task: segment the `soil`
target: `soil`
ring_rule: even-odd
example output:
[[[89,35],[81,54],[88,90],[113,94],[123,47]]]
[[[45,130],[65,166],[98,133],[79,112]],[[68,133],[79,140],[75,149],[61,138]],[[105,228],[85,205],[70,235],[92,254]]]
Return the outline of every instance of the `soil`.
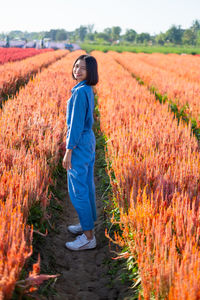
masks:
[[[78,218],[75,210],[70,202],[67,190],[66,177],[62,176],[59,180],[57,188],[60,188],[60,193],[63,199],[58,202],[62,207],[62,212],[60,212],[55,224],[56,231],[51,231],[45,238],[45,242],[42,243],[39,251],[41,256],[41,271],[45,270],[45,273],[52,274],[61,274],[54,282],[49,285],[44,285],[43,292],[39,299],[60,300],[126,300],[131,299],[130,292],[130,282],[122,282],[120,275],[122,271],[119,267],[116,272],[112,257],[117,256],[111,251],[112,245],[109,245],[109,241],[105,236],[104,213],[103,202],[100,195],[97,194],[96,202],[97,206],[98,220],[95,225],[95,234],[97,242],[97,247],[91,250],[77,251],[70,251],[65,246],[65,242],[73,240],[76,237],[67,230],[67,225],[79,223]],[[98,185],[98,178],[95,177],[96,185]],[[46,288],[46,296],[43,295]]]

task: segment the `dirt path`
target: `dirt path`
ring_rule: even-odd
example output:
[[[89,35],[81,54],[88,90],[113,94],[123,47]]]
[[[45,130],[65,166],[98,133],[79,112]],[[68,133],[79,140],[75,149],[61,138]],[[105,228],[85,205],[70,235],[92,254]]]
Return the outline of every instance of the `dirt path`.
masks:
[[[59,178],[58,187],[62,195],[62,200],[60,204],[63,210],[56,222],[57,235],[53,230],[45,239],[45,242],[42,248],[41,258],[42,268],[49,270],[55,274],[60,274],[53,287],[54,291],[50,296],[42,297],[39,299],[60,300],[113,300],[117,299],[121,300],[132,299],[127,296],[128,288],[128,284],[122,284],[122,282],[118,272],[113,280],[111,264],[105,262],[111,261],[111,256],[113,256],[109,249],[108,240],[104,234],[104,229],[103,204],[100,196],[97,195],[97,202],[98,220],[95,227],[95,233],[97,241],[97,249],[81,251],[71,251],[65,248],[65,242],[74,239],[74,235],[68,232],[67,227],[70,224],[76,224],[78,220],[76,213],[70,202],[67,192],[66,178]],[[96,185],[98,181],[96,177]]]

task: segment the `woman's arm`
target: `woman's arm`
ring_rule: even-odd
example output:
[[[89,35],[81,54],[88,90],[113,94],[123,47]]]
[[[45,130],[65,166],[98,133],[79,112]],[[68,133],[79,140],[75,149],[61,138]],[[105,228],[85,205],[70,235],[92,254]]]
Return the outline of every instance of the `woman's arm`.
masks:
[[[70,149],[66,149],[65,155],[64,156],[62,166],[63,164],[63,168],[67,169],[65,170],[71,169],[71,160],[72,150]]]
[[[67,170],[71,169],[71,161],[72,149],[74,149],[77,145],[84,128],[85,123],[85,119],[87,108],[87,97],[85,92],[81,89],[77,90],[73,100],[73,105],[71,118],[71,122],[68,129],[66,143],[66,151],[63,160],[63,167]]]
[[[86,92],[81,88],[76,91],[74,97],[73,101],[73,105],[71,115],[71,120],[67,133],[66,145],[66,149],[74,149],[77,145],[79,141],[81,135],[84,129],[85,124],[85,120],[87,109],[87,104],[88,106]]]

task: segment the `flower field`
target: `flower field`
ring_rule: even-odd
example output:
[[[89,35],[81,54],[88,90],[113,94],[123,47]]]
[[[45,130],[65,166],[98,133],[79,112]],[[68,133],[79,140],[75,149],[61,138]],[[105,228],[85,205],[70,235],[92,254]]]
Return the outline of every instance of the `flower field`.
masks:
[[[15,285],[25,262],[32,252],[32,229],[26,225],[30,207],[36,202],[40,202],[45,215],[45,208],[48,203],[48,187],[51,181],[51,172],[58,162],[65,137],[65,127],[66,101],[69,97],[73,82],[71,75],[72,63],[79,53],[70,53],[65,57],[45,69],[35,77],[23,88],[19,92],[17,96],[7,101],[4,105],[0,113],[0,191],[0,299],[10,299]],[[53,51],[42,55],[54,53]]]
[[[200,104],[199,100],[200,90],[200,76],[199,65],[200,61],[199,57],[171,55],[173,54],[168,55],[170,56],[158,54],[148,55],[143,54],[125,53],[121,54],[114,52],[108,52],[113,57],[131,73],[140,78],[149,88],[153,88],[162,95],[166,95],[168,99],[174,102],[177,106],[180,109],[186,106],[186,113],[190,119],[194,118],[197,122],[197,126],[200,127]]]
[[[4,63],[16,61],[24,59],[38,54],[50,51],[53,51],[53,49],[39,49],[29,48],[25,49],[19,48],[0,48],[0,64],[4,64]]]
[[[177,76],[178,74],[178,76],[193,82],[194,81],[200,83],[200,72],[199,65],[200,61],[199,56],[183,55],[178,55],[174,54],[164,55],[160,53],[155,53],[151,55],[148,55],[143,53],[139,53],[138,56],[141,60],[155,67],[160,68],[164,70],[169,71],[173,73]]]
[[[166,104],[161,105],[149,91],[146,87],[138,84],[131,74],[112,58],[117,56],[118,62],[118,53],[112,53],[112,55],[96,51],[92,53],[97,59],[99,64],[100,82],[98,86],[98,95],[101,129],[107,137],[107,158],[112,169],[108,169],[114,195],[120,209],[120,226],[123,233],[121,237],[116,233],[115,242],[128,248],[124,255],[126,257],[134,257],[138,265],[138,270],[141,280],[142,290],[140,294],[140,299],[200,299],[200,250],[199,246],[200,220],[199,200],[200,195],[199,174],[200,161],[197,141],[190,133],[191,125],[187,126],[181,121],[177,127],[177,121],[169,111]],[[134,59],[134,67],[137,71],[137,65]],[[131,59],[129,59],[127,65],[131,65]],[[114,171],[115,178],[113,178],[112,171]]]
[[[62,57],[69,52],[65,50],[60,50],[58,51],[48,51],[40,54],[36,56],[25,59],[20,61],[7,63],[0,66],[0,103],[9,96],[12,96],[17,91],[19,87],[27,83],[31,76],[35,74],[43,68],[49,65]]]
[[[197,118],[199,114],[199,92],[198,67],[199,57],[154,54],[150,55],[142,54],[108,52],[92,51],[97,60],[99,71],[99,82],[97,86],[98,103],[101,131],[106,137],[106,147],[107,171],[110,177],[114,201],[120,212],[119,225],[122,233],[116,232],[113,242],[125,248],[124,258],[133,258],[138,268],[138,276],[141,281],[138,299],[200,300],[200,161],[198,140],[191,133],[191,121],[187,124],[180,120],[179,124],[170,111],[167,103],[160,104],[148,88],[153,86],[181,105],[188,102],[191,116]],[[1,66],[0,85],[2,97],[15,94],[20,81],[25,85],[12,98],[7,100],[0,111],[0,299],[11,299],[15,287],[19,282],[19,278],[23,267],[32,254],[33,228],[27,225],[30,208],[36,203],[40,203],[44,216],[51,197],[47,192],[52,180],[53,172],[63,154],[66,135],[66,105],[72,88],[75,83],[72,79],[71,73],[73,62],[83,51],[69,52],[65,50],[44,53],[17,62],[7,63]],[[29,288],[34,289],[36,281],[41,282],[51,276],[39,274],[39,260],[26,280],[29,284]],[[142,79],[147,85],[140,85],[131,73]],[[113,223],[117,222],[113,216]]]

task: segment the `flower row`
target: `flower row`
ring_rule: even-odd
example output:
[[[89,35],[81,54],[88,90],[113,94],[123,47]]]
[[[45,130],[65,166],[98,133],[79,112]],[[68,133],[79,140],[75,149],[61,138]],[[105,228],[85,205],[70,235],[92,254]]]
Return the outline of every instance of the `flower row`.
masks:
[[[18,279],[23,266],[27,258],[30,257],[32,251],[31,244],[32,237],[30,228],[26,226],[26,223],[30,207],[36,202],[40,203],[45,213],[45,208],[48,204],[48,187],[51,181],[51,171],[57,164],[61,154],[65,139],[66,127],[65,116],[66,118],[66,101],[69,97],[73,82],[71,75],[71,71],[73,62],[80,52],[73,52],[45,69],[26,85],[12,101],[8,100],[0,113],[0,225],[0,299],[10,299],[16,282]]]
[[[152,295],[157,299],[197,299],[200,292],[200,252],[198,239],[200,231],[199,211],[200,189],[199,174],[200,162],[197,141],[190,133],[190,129],[181,122],[178,127],[173,115],[168,110],[168,106],[159,104],[145,86],[140,86],[130,73],[114,60],[111,55],[95,51],[91,53],[97,58],[99,65],[100,82],[98,86],[98,102],[100,113],[100,122],[101,128],[107,138],[107,158],[112,169],[108,169],[114,195],[120,209],[120,224],[122,231],[122,236],[116,235],[116,242],[128,248],[127,256],[133,256],[137,262],[142,284],[142,291],[144,299],[149,299]]]
[[[0,66],[0,104],[3,99],[7,99],[10,96],[15,94],[19,87],[27,83],[31,76],[35,74],[43,68],[46,67],[57,60],[66,55],[70,51],[64,50],[59,50],[57,51],[53,51],[42,53],[38,55],[33,57],[27,58],[23,60],[15,62],[11,62]]]
[[[124,53],[120,54],[115,52],[109,52],[109,54],[117,60],[121,64],[130,72],[135,76],[140,78],[149,88],[153,88],[159,93],[164,96],[167,95],[168,99],[173,101],[177,105],[179,109],[183,107],[187,106],[186,112],[189,118],[195,118],[195,119],[199,128],[200,122],[200,106],[199,102],[200,88],[199,82],[181,77],[179,73],[169,71],[149,64],[141,59],[141,55],[139,55],[132,53]]]
[[[20,60],[36,55],[44,52],[53,51],[53,49],[41,49],[29,48],[25,49],[19,48],[0,48],[0,64],[3,64],[8,62],[12,62]]]
[[[200,83],[200,67],[199,69],[200,60],[199,56],[186,55],[170,54],[166,55],[161,53],[151,53],[153,54],[138,53],[137,56],[139,59],[153,66],[153,67],[160,68],[167,71],[171,72],[177,76],[178,76],[189,81]]]

